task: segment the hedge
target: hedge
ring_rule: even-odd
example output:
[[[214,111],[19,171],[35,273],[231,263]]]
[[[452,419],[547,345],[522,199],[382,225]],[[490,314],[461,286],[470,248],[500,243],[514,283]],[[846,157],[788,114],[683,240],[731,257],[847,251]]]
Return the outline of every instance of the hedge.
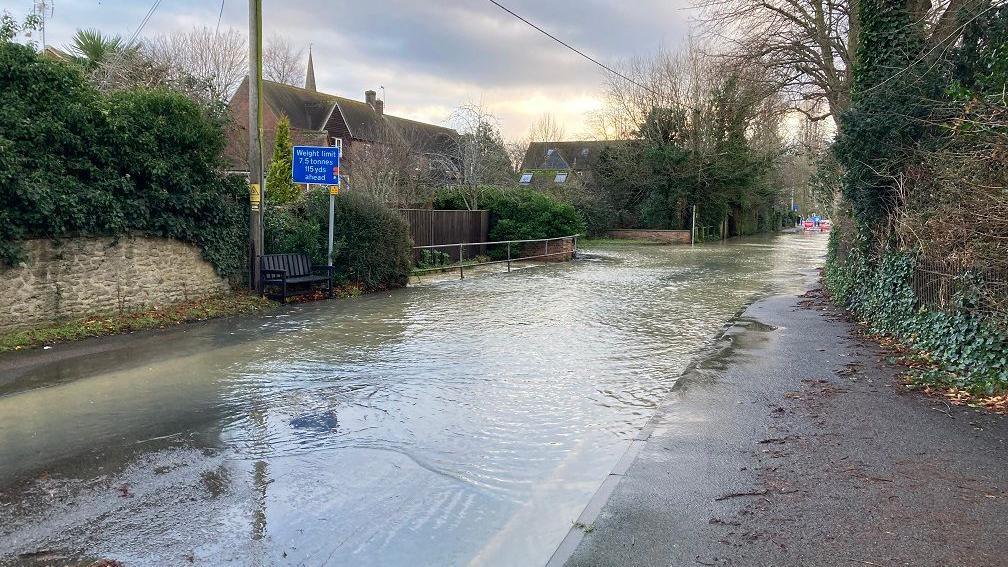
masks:
[[[56,238],[80,236],[115,236],[133,232],[175,239],[197,245],[222,276],[234,277],[244,270],[247,238],[247,191],[244,180],[220,174],[220,158],[225,143],[223,125],[202,107],[178,93],[161,90],[121,92],[105,96],[94,89],[75,66],[41,57],[28,47],[0,41],[0,143],[0,265],[12,266],[26,259],[20,241],[31,238]]]
[[[343,193],[336,197],[334,213],[334,266],[337,283],[359,285],[366,291],[401,287],[407,284],[411,270],[412,243],[408,224],[401,216],[371,197],[356,193]],[[307,253],[315,264],[326,264],[328,229],[328,192],[322,189],[313,189],[291,204],[266,208],[265,217],[265,253]]]
[[[573,206],[532,188],[520,188],[508,189],[492,187],[484,189],[480,201],[481,206],[489,211],[490,220],[489,237],[491,241],[544,239],[585,233],[585,221]],[[434,202],[435,208],[450,209],[465,209],[465,202],[457,192],[449,190],[438,195]]]

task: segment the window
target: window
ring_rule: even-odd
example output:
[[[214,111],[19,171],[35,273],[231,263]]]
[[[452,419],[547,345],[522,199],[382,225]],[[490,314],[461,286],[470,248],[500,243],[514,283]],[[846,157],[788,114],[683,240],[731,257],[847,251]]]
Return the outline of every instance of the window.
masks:
[[[561,184],[566,182],[568,176],[568,172],[558,172],[555,177],[554,182],[558,184]]]
[[[533,173],[523,173],[520,178],[519,184],[526,185],[530,184],[533,178]]]

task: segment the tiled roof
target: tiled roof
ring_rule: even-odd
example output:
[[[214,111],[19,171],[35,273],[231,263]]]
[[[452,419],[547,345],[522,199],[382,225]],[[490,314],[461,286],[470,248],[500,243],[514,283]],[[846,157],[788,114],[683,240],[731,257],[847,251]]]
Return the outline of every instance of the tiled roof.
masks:
[[[455,130],[384,114],[379,114],[367,103],[347,98],[264,80],[263,85],[263,99],[275,112],[287,115],[293,128],[305,130],[323,130],[333,111],[340,112],[353,138],[372,142],[379,141],[384,132],[390,130],[396,134],[429,147],[431,152],[442,148],[445,140],[451,140],[459,136]]]
[[[582,171],[590,169],[597,161],[603,149],[624,144],[623,141],[603,140],[599,141],[536,142],[530,143],[521,168],[526,171],[539,169],[546,170],[563,170]]]
[[[320,130],[324,128],[325,124],[336,105],[336,97],[280,83],[264,80],[262,88],[263,102],[267,105],[277,114],[283,114],[287,116],[293,128],[305,130]]]

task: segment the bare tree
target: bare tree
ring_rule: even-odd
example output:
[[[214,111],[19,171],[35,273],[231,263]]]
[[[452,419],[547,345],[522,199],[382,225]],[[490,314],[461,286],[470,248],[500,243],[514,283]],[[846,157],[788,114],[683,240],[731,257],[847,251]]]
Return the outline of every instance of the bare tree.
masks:
[[[455,180],[468,208],[472,210],[478,209],[482,192],[488,186],[508,184],[513,178],[512,160],[501,136],[497,118],[480,104],[467,104],[459,107],[454,111],[451,120],[452,124],[460,135],[448,145],[443,152],[436,156],[439,168],[447,172],[449,176]]]
[[[304,85],[307,66],[304,47],[296,48],[285,36],[273,35],[266,41],[263,50],[263,77],[268,80],[299,87]]]
[[[565,128],[556,119],[554,115],[547,113],[542,115],[531,124],[528,136],[530,143],[539,142],[557,142],[564,141],[566,134]]]
[[[529,140],[525,137],[520,137],[505,141],[505,149],[511,163],[512,173],[517,174],[523,166],[523,162],[529,146]]]
[[[147,40],[140,50],[142,58],[147,60],[150,67],[162,70],[164,76],[160,79],[179,84],[185,83],[205,90],[208,99],[226,102],[235,91],[247,72],[247,43],[244,35],[232,28],[216,31],[208,27],[199,27],[187,32],[159,35]]]
[[[662,51],[653,57],[631,59],[622,69],[623,75],[632,80],[614,77],[610,80],[605,111],[600,116],[610,130],[617,132],[621,138],[674,143],[697,154],[714,151],[723,140],[725,125],[730,123],[742,129],[749,139],[767,148],[779,145],[779,126],[785,110],[772,77],[761,67],[731,65],[711,57],[693,45],[678,53]]]
[[[367,193],[390,207],[404,207],[415,206],[427,200],[431,195],[428,161],[425,150],[425,141],[418,131],[397,128],[386,120],[380,120],[361,136],[369,142],[355,141],[349,149],[348,161],[350,165],[352,190]]]
[[[621,68],[624,77],[611,78],[604,108],[595,118],[602,129],[628,141],[608,148],[605,162],[596,166],[596,175],[605,180],[606,188],[603,197],[611,206],[611,214],[619,225],[635,226],[643,220],[634,216],[643,211],[642,204],[654,196],[656,189],[648,180],[656,177],[675,180],[657,190],[666,204],[660,209],[670,215],[663,221],[674,225],[688,222],[690,206],[698,200],[717,204],[723,232],[727,232],[727,216],[737,217],[748,203],[769,203],[778,187],[764,183],[786,150],[781,127],[786,108],[771,76],[760,66],[734,66],[691,46],[678,53],[662,51],[652,58],[635,58]],[[732,177],[740,173],[732,167],[743,165],[756,182],[744,184],[732,183]],[[679,156],[670,161],[646,158],[647,149],[660,149],[659,155]],[[652,164],[663,164],[660,171],[655,171]]]
[[[741,65],[761,65],[772,71],[794,109],[817,121],[843,112],[850,104],[853,66],[859,44],[860,26],[855,0],[698,0],[706,32],[716,53]],[[961,10],[973,8],[982,2],[977,0],[902,0],[913,18],[926,26],[931,43],[937,47],[954,44],[961,31],[955,19]]]

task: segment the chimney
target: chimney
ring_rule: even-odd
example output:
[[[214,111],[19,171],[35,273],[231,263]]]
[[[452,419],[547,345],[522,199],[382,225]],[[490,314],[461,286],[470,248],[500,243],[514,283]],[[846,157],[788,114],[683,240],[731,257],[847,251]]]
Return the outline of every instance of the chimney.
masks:
[[[365,93],[365,102],[374,109],[376,105],[376,91],[371,90],[367,90]]]
[[[376,99],[374,108],[376,112],[379,116],[383,114],[384,105],[384,101],[382,100],[377,100]]]

